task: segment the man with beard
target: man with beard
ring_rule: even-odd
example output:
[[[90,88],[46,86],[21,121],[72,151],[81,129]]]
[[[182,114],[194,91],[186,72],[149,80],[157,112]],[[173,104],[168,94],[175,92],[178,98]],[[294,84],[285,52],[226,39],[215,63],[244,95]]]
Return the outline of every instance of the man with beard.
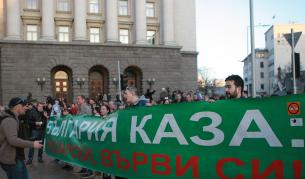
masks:
[[[242,94],[244,86],[244,82],[242,78],[238,75],[230,75],[232,76],[228,76],[225,80],[226,83],[225,87],[225,91],[227,99],[242,98],[244,98]]]
[[[27,169],[24,163],[25,157],[24,152],[24,148],[29,148],[33,147],[38,149],[43,147],[40,141],[29,141],[21,139],[21,136],[19,128],[19,117],[24,114],[28,108],[27,103],[24,99],[17,97],[11,99],[8,105],[9,109],[1,113],[0,114],[0,164],[2,168],[6,173],[8,179],[29,179]]]

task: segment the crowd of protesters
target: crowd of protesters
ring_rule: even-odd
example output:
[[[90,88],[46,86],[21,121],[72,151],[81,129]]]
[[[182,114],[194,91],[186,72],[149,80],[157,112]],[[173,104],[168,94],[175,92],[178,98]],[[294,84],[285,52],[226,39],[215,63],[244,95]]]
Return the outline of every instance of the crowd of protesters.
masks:
[[[51,96],[47,97],[45,102],[40,102],[33,100],[31,94],[28,95],[28,99],[26,100],[19,98],[12,98],[6,110],[1,104],[0,109],[1,115],[14,112],[12,117],[15,121],[19,117],[19,127],[15,131],[15,140],[26,141],[22,144],[9,143],[12,141],[6,141],[15,148],[21,162],[25,160],[24,150],[20,151],[20,148],[26,147],[30,147],[25,164],[28,165],[32,165],[34,153],[34,148],[38,148],[38,162],[43,164],[43,155],[42,144],[37,141],[44,141],[44,135],[47,121],[50,116],[77,115],[82,115],[82,114],[99,116],[103,119],[112,112],[123,109],[127,107],[134,107],[158,105],[164,105],[173,103],[177,103],[199,101],[205,101],[212,102],[216,100],[234,98],[245,98],[243,91],[244,82],[238,75],[231,75],[226,79],[225,94],[224,96],[214,96],[210,97],[202,94],[199,90],[184,92],[178,90],[171,92],[169,88],[162,88],[158,99],[154,99],[155,91],[156,90],[148,89],[144,95],[140,95],[135,87],[126,87],[122,94],[123,100],[120,100],[120,96],[116,96],[115,100],[111,100],[108,95],[104,95],[103,98],[98,98],[97,100],[80,95],[76,99],[76,103],[68,104],[66,100],[62,98],[58,99],[53,99]],[[101,172],[95,172],[85,168],[80,168],[70,165],[59,160],[54,160],[65,169],[73,169],[74,173],[80,175],[84,178],[90,178],[96,175],[103,175],[104,178],[113,178],[113,176],[105,174]],[[18,168],[7,169],[6,163],[1,160],[0,162],[2,167],[7,174],[8,178],[14,178],[14,171],[18,169]],[[1,137],[4,132],[0,131],[0,138],[1,145],[0,150],[3,151],[2,143],[6,140]],[[4,131],[3,126],[9,120],[5,120],[1,126],[0,130]],[[28,179],[26,170],[22,175]],[[19,113],[15,113],[15,108],[19,109]],[[22,165],[24,171],[26,167]]]

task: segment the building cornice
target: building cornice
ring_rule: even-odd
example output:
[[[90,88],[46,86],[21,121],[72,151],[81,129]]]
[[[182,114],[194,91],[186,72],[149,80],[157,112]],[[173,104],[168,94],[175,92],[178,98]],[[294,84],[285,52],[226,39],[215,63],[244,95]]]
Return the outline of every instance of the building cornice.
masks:
[[[194,51],[181,51],[181,54],[184,56],[197,56],[199,53],[200,52]]]
[[[166,49],[175,49],[179,50],[183,47],[179,46],[173,46],[157,45],[153,45],[133,44],[129,44],[111,43],[107,43],[99,44],[87,42],[83,42],[75,41],[65,43],[61,42],[53,41],[24,41],[22,40],[18,41],[4,40],[0,40],[0,47],[2,43],[3,44],[12,44],[31,45],[52,45],[67,46],[71,45],[72,46],[92,46],[111,47],[121,47],[140,48],[147,48]],[[184,51],[180,52],[186,55],[197,55],[198,53],[199,52]]]
[[[40,22],[41,18],[40,16],[32,16],[26,15],[22,15],[21,18],[23,21],[26,20],[39,20]]]

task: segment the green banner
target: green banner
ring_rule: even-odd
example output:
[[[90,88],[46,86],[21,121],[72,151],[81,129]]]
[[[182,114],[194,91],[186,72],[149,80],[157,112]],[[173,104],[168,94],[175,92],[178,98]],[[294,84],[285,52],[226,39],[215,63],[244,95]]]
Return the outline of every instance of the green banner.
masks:
[[[129,178],[209,178],[234,178],[238,179],[247,178],[293,178],[298,179],[305,178],[305,150],[304,146],[305,132],[304,124],[305,108],[305,94],[282,97],[274,97],[259,99],[220,100],[213,103],[199,102],[162,105],[147,107],[132,108],[115,112],[106,119],[90,116],[67,116],[57,119],[52,117],[47,124],[46,134],[45,151],[49,155],[72,164],[95,170]]]

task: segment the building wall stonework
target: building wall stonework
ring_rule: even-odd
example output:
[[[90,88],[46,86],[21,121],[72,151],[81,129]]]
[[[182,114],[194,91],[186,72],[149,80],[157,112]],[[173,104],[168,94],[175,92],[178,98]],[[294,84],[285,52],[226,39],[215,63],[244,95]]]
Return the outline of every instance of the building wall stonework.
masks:
[[[2,104],[3,99],[2,95],[3,97],[2,86],[2,75],[3,77],[2,73],[2,69],[1,71],[2,67],[2,62],[1,53],[1,49],[0,51],[0,104]]]
[[[170,87],[171,91],[176,89],[187,90],[195,90],[197,77],[197,53],[193,52],[181,52],[180,47],[151,46],[129,45],[101,45],[69,43],[65,44],[53,42],[32,42],[34,43],[0,41],[0,95],[0,103],[7,104],[10,98],[17,96],[26,96],[29,92],[33,93],[33,98],[43,102],[48,95],[53,95],[52,75],[51,70],[58,66],[64,66],[70,68],[72,72],[72,96],[74,100],[80,94],[87,96],[89,95],[88,81],[89,77],[89,70],[93,67],[98,65],[106,68],[110,74],[107,82],[110,95],[115,96],[117,92],[115,84],[111,80],[118,77],[117,62],[120,61],[120,69],[121,73],[128,67],[133,66],[138,67],[142,72],[142,88],[144,93],[149,86],[147,82],[147,78],[155,78],[156,81],[153,87],[157,91],[155,97],[157,97],[162,88]],[[46,82],[42,89],[37,83],[36,78],[45,78]],[[85,78],[85,83],[81,88],[76,81],[77,78]]]
[[[197,56],[198,53],[196,52],[192,52],[182,51],[181,54],[181,74],[180,72],[181,80],[181,86],[178,87],[178,89],[180,89],[184,91],[193,90],[193,93],[197,86],[197,77],[198,79],[197,73],[197,58],[195,59],[194,60],[194,56]],[[192,79],[196,79],[195,84],[194,86],[194,80]],[[196,70],[194,70],[192,69],[196,69]]]

